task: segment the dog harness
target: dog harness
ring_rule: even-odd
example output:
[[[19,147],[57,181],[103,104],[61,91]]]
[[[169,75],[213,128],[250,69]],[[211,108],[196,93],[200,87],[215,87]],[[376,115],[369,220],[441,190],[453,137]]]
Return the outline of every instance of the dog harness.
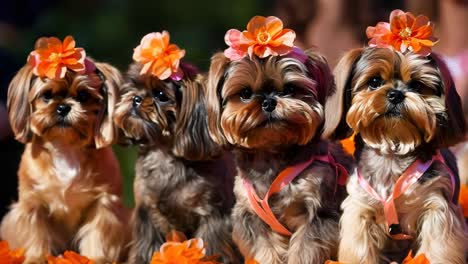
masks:
[[[335,168],[335,173],[337,184],[345,186],[348,175],[346,170],[341,164],[336,163],[330,152],[326,155],[318,156],[312,156],[309,160],[287,168],[280,172],[280,173],[273,181],[263,199],[260,199],[258,195],[257,195],[253,186],[247,179],[243,179],[243,183],[246,190],[251,207],[259,217],[275,231],[280,234],[287,236],[291,236],[292,234],[284,225],[280,223],[276,216],[273,213],[268,203],[270,196],[276,193],[278,193],[292,181],[311,164],[315,161],[321,161],[329,164]]]
[[[363,177],[357,168],[357,178],[360,185],[368,194],[382,203],[387,227],[387,231],[391,238],[397,240],[403,240],[412,239],[411,235],[404,234],[399,223],[397,209],[396,211],[394,200],[398,198],[402,194],[411,186],[419,180],[420,178],[435,161],[440,161],[448,170],[452,185],[452,197],[455,192],[455,178],[450,168],[446,164],[440,153],[436,153],[431,159],[424,163],[418,159],[413,162],[398,179],[395,183],[393,193],[385,199],[379,195]]]

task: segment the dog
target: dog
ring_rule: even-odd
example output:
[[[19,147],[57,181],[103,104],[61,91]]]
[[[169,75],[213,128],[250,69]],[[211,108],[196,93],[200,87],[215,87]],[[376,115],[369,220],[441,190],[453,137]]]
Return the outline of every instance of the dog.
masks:
[[[36,50],[31,53],[28,64],[21,68],[10,83],[8,94],[8,110],[11,126],[18,141],[26,144],[19,168],[19,200],[13,204],[2,222],[0,231],[2,239],[7,240],[11,247],[25,249],[25,263],[45,263],[49,254],[59,255],[65,250],[75,250],[98,263],[107,263],[119,260],[125,254],[126,232],[126,211],[121,202],[122,185],[118,162],[110,146],[114,142],[115,133],[112,120],[115,102],[118,97],[118,88],[123,79],[117,69],[108,64],[96,62],[87,56],[82,48],[75,48],[75,40],[68,35],[63,43],[55,37],[39,39],[36,43]],[[47,59],[52,61],[49,65]]]
[[[327,101],[326,110],[325,136],[331,138],[344,138],[352,132],[356,133],[356,151],[357,169],[347,184],[348,196],[342,204],[343,214],[341,218],[341,235],[338,260],[347,263],[381,263],[392,260],[401,261],[411,249],[415,255],[425,254],[431,263],[465,263],[465,251],[468,244],[462,213],[457,204],[459,181],[454,157],[446,148],[464,139],[465,125],[459,97],[445,63],[434,53],[427,56],[409,52],[401,52],[386,48],[367,47],[353,50],[345,54],[335,69],[337,92]]]
[[[239,255],[231,238],[230,212],[233,205],[233,191],[234,167],[232,159],[228,153],[223,153],[210,137],[207,129],[206,112],[204,93],[205,79],[192,65],[182,62],[173,69],[175,74],[179,74],[182,78],[161,77],[160,73],[165,71],[149,71],[142,74],[145,65],[137,61],[129,66],[126,83],[121,87],[122,97],[116,108],[115,123],[122,131],[122,140],[139,146],[134,189],[136,207],[133,220],[133,240],[130,252],[130,263],[149,263],[153,254],[165,241],[165,236],[173,230],[181,231],[188,237],[202,238],[206,246],[207,255],[219,254],[225,263],[241,263]],[[148,38],[156,39],[169,38],[169,33],[151,33],[144,37],[140,46],[142,50]],[[155,64],[159,63],[162,58],[157,58]]]
[[[292,45],[293,40],[281,40],[285,35],[294,38],[293,32],[282,28],[282,22],[278,18],[257,16],[251,19],[245,31],[229,30],[225,38],[229,48],[212,56],[207,87],[208,118],[211,136],[220,145],[232,151],[235,157],[237,169],[234,190],[236,201],[232,215],[233,227],[233,238],[245,259],[253,259],[259,263],[322,263],[336,255],[338,240],[339,206],[344,196],[344,187],[338,186],[338,167],[342,177],[351,167],[352,159],[345,155],[340,147],[320,138],[324,117],[323,107],[326,99],[333,90],[333,77],[325,59],[312,51],[307,54]],[[271,45],[263,43],[253,45],[235,42],[243,38],[252,38],[245,43],[254,43],[255,39],[276,41]],[[276,32],[263,31],[276,26]]]

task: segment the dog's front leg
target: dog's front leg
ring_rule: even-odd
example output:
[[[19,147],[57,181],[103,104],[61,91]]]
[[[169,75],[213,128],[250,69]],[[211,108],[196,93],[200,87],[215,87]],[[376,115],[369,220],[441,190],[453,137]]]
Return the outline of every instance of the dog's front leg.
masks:
[[[88,257],[98,263],[109,263],[119,261],[119,257],[124,254],[128,233],[126,220],[127,215],[119,197],[108,193],[101,193],[92,207],[88,211],[84,223],[79,230],[74,240],[78,243],[79,249],[81,254]]]
[[[424,253],[431,264],[464,264],[468,245],[468,235],[460,207],[448,201],[441,193],[432,193],[427,195],[428,197],[424,203],[424,210],[419,220],[419,231],[418,240],[420,247],[416,255]]]
[[[31,264],[46,263],[46,257],[53,252],[51,252],[53,237],[52,229],[48,225],[48,215],[44,208],[37,204],[30,206],[34,203],[21,201],[12,205],[10,211],[4,218],[1,225],[0,237],[8,242],[10,247],[14,249],[21,248],[25,250],[25,257],[24,264]]]
[[[371,264],[380,263],[380,251],[384,246],[387,236],[383,229],[375,222],[373,208],[364,201],[359,201],[359,198],[348,196],[342,204],[343,212],[340,222],[340,238],[338,254],[338,259],[340,262],[352,264]]]
[[[195,233],[195,237],[202,238],[206,247],[207,255],[215,255],[220,254],[222,257],[223,263],[236,264],[241,263],[241,258],[239,252],[237,251],[231,235],[232,231],[232,227],[231,222],[229,216],[224,217],[217,215],[212,215],[201,218],[199,227]]]
[[[277,264],[286,263],[287,246],[289,238],[272,231],[270,227],[263,222],[258,216],[239,203],[237,203],[234,209],[232,218],[233,224],[233,240],[234,240],[245,259],[254,259],[259,263]]]
[[[339,232],[338,215],[335,219],[316,216],[311,221],[299,227],[294,233],[291,238],[288,254],[288,264],[300,264],[319,263],[323,263],[328,259],[336,258],[337,247],[338,243]]]

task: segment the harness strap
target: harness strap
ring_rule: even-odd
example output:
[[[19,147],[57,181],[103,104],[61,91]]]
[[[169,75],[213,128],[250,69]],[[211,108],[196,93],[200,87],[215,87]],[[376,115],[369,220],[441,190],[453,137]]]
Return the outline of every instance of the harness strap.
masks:
[[[250,204],[257,215],[276,232],[286,236],[291,236],[292,234],[284,225],[280,223],[276,216],[273,213],[268,203],[269,196],[279,192],[298,176],[302,172],[311,164],[316,160],[322,161],[330,164],[334,167],[338,184],[345,185],[348,173],[345,168],[336,162],[329,152],[328,155],[318,156],[312,156],[309,160],[284,169],[273,181],[263,199],[260,199],[251,183],[247,179],[243,179],[244,189],[245,187]]]
[[[366,192],[374,198],[382,203],[384,211],[388,233],[394,240],[402,240],[413,239],[410,235],[403,233],[398,219],[398,214],[395,205],[394,200],[398,198],[402,194],[411,186],[419,180],[420,178],[428,169],[432,165],[434,161],[440,161],[448,170],[452,184],[452,198],[455,191],[455,179],[452,171],[448,167],[440,153],[438,153],[432,157],[432,159],[424,163],[419,160],[415,160],[404,172],[395,183],[393,193],[391,194],[385,199],[379,195],[363,177],[358,169],[356,169],[359,184]]]

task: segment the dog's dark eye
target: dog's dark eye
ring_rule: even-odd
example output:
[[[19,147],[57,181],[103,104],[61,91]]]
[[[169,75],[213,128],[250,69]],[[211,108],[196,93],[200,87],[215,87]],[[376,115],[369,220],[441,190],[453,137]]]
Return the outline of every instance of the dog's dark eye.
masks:
[[[82,91],[78,91],[76,98],[76,100],[82,103],[86,102],[87,100],[88,102],[89,97],[89,93],[87,91],[81,90]]]
[[[424,84],[418,81],[413,81],[409,83],[409,87],[411,91],[418,92],[418,93],[422,91],[425,86],[424,85]]]
[[[242,99],[246,100],[251,99],[251,98],[253,94],[251,89],[249,88],[244,88],[240,93],[239,95],[241,99]]]
[[[161,91],[154,91],[154,98],[159,101],[162,102],[167,102],[169,99],[165,93]]]
[[[375,77],[371,78],[368,82],[368,86],[369,84],[370,89],[374,90],[378,88],[384,84],[384,80],[380,77]]]
[[[42,95],[42,97],[43,101],[47,102],[53,98],[53,95],[51,90],[49,90],[45,91]]]
[[[288,96],[294,94],[295,90],[295,86],[289,84],[289,85],[284,86],[283,90],[281,94],[281,96]]]

